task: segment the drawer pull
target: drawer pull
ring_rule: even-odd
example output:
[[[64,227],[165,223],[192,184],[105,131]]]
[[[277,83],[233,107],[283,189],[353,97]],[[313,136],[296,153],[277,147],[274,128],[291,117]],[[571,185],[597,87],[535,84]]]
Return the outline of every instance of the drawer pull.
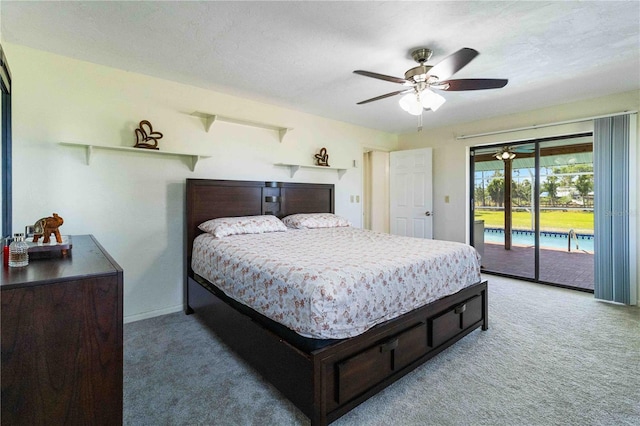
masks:
[[[454,313],[456,314],[460,314],[464,312],[466,309],[466,303],[458,306],[454,309]]]
[[[380,346],[380,352],[382,352],[382,353],[391,351],[397,348],[398,346],[398,339],[396,338],[392,340],[385,343]]]
[[[265,196],[265,202],[274,203],[282,202],[281,201],[281,197],[277,196]]]

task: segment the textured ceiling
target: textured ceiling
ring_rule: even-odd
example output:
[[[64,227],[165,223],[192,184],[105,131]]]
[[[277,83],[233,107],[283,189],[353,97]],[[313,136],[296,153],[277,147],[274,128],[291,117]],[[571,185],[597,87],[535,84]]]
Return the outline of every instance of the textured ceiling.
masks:
[[[397,96],[359,106],[356,102],[403,88],[399,85],[352,74],[356,68],[400,77],[415,64],[408,53],[417,46],[434,50],[431,65],[463,47],[475,48],[481,54],[453,78],[508,78],[509,83],[504,89],[443,93],[448,102],[436,112],[424,112],[424,128],[436,127],[632,90],[640,88],[640,2],[591,1],[513,2],[464,1],[448,2],[248,2],[244,1],[228,2],[16,2],[3,0],[0,6],[1,40],[100,64],[223,92],[393,133],[416,132],[417,118],[399,109]]]

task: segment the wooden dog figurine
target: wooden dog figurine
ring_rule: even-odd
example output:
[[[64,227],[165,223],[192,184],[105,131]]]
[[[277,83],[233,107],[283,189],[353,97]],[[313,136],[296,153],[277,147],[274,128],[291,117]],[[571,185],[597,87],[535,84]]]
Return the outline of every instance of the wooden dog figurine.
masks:
[[[58,244],[62,244],[62,239],[60,233],[58,229],[64,222],[62,217],[60,217],[57,213],[53,213],[53,216],[39,219],[34,225],[34,231],[33,242],[37,243],[40,237],[40,236],[44,236],[43,243],[47,245],[50,241],[50,235],[54,234]]]

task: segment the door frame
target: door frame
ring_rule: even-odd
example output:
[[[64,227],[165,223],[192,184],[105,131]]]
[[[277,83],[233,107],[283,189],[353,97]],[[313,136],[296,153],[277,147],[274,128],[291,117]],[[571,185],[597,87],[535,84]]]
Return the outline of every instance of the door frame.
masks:
[[[468,224],[467,231],[469,234],[468,240],[470,245],[474,245],[474,241],[475,195],[475,149],[497,148],[497,149],[508,146],[526,145],[535,144],[535,169],[534,182],[532,188],[534,192],[534,204],[533,209],[535,213],[534,218],[534,278],[519,276],[501,272],[489,271],[481,271],[484,273],[512,278],[580,291],[593,293],[593,290],[585,289],[571,286],[560,283],[556,283],[540,280],[540,145],[545,142],[557,141],[582,137],[593,137],[593,131],[588,131],[564,135],[526,140],[520,140],[509,142],[502,142],[494,144],[485,144],[468,147],[468,168],[469,172],[468,181],[468,192],[469,208],[467,209],[468,219]]]
[[[388,200],[389,198],[389,163],[388,158],[384,171],[374,167],[367,168],[367,161],[366,157],[368,153],[373,152],[383,153],[388,155],[391,151],[380,147],[363,147],[361,160],[362,196],[361,212],[362,218],[362,228],[367,230],[365,218],[369,217],[369,222],[373,223],[373,216],[371,210],[373,203],[372,198],[376,198],[373,194],[373,187],[374,175],[378,176],[384,185],[382,192],[384,197],[387,201],[384,205],[385,211],[382,215],[386,217],[386,222],[384,225],[384,230],[379,230],[388,233],[390,228],[390,208]],[[379,176],[380,172],[383,176]]]
[[[1,112],[2,127],[1,132],[1,153],[2,187],[1,191],[2,199],[2,233],[0,237],[12,236],[12,134],[11,119],[12,115],[11,106],[11,74],[5,54],[1,44],[0,45],[0,78],[1,100],[2,105]]]

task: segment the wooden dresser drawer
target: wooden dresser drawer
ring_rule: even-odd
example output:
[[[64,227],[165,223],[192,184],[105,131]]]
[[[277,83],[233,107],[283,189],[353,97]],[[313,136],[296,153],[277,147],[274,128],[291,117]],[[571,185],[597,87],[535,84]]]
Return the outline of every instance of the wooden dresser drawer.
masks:
[[[336,399],[341,404],[357,396],[383,380],[392,372],[401,369],[419,358],[427,352],[427,326],[425,322],[415,325],[394,336],[379,343],[362,352],[347,359],[337,364],[338,395]]]
[[[437,315],[428,320],[429,326],[429,347],[435,348],[458,334],[460,331],[470,327],[482,319],[482,297],[477,295],[457,305],[453,308]]]

